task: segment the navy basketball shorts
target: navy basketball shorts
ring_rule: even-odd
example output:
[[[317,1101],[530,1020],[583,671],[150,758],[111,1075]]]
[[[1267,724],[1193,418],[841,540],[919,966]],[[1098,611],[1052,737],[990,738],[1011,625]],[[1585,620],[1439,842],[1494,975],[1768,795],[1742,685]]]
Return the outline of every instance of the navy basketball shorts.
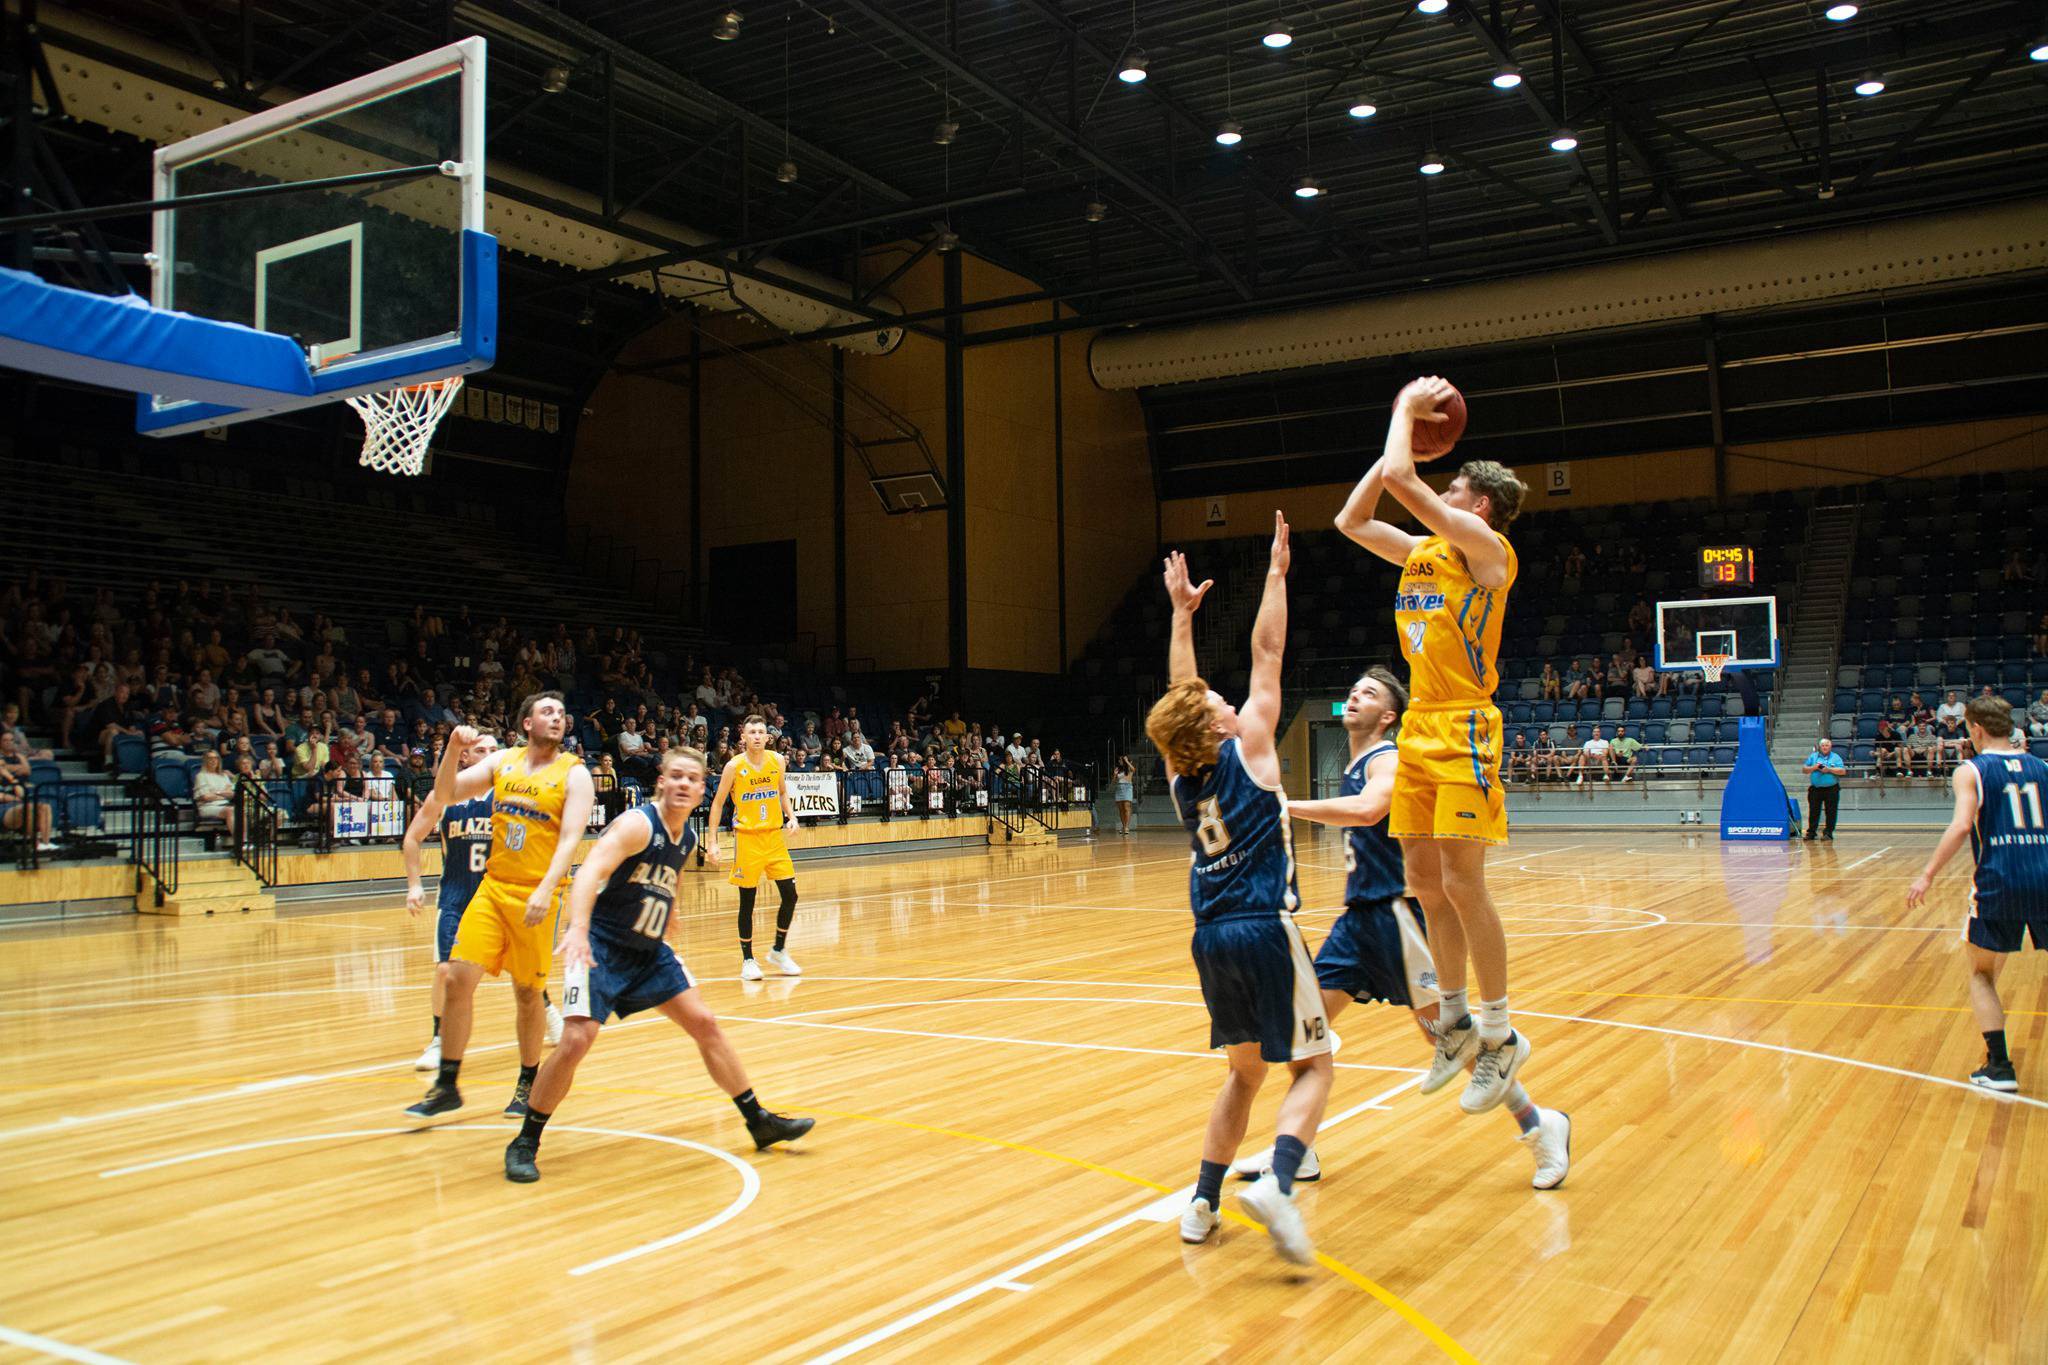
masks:
[[[593,965],[587,969],[572,967],[565,969],[563,1011],[565,1017],[594,1019],[600,1024],[659,1006],[692,988],[694,983],[671,945],[653,942],[646,948],[620,945],[592,930],[591,943]]]
[[[1417,1010],[1437,1003],[1436,975],[1420,911],[1405,897],[1395,897],[1385,902],[1351,904],[1332,926],[1314,959],[1320,989],[1345,993],[1362,1004],[1380,1001]]]
[[[1314,968],[1293,916],[1277,909],[1269,914],[1197,924],[1191,947],[1211,1021],[1210,1046],[1215,1049],[1256,1041],[1262,1059],[1270,1064],[1301,1060],[1331,1052],[1330,1036]]]
[[[2004,954],[2022,952],[2025,937],[2030,936],[2035,950],[2048,950],[2048,919],[1988,919],[1973,915],[1967,921],[1966,940],[1974,946],[1992,952]]]
[[[467,897],[455,898],[444,895],[439,899],[436,932],[436,962],[449,962],[463,913],[467,904]]]

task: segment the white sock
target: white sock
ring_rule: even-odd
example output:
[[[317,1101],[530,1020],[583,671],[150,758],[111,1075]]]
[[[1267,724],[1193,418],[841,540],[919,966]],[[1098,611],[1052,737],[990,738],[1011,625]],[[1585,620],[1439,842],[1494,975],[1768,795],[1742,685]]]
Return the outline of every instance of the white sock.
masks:
[[[1469,1013],[1466,988],[1441,991],[1438,1021],[1440,1031],[1447,1033]]]
[[[1512,1032],[1508,1016],[1508,999],[1504,996],[1497,1000],[1481,1002],[1478,1024],[1480,1040],[1485,1045],[1496,1046],[1505,1042]]]

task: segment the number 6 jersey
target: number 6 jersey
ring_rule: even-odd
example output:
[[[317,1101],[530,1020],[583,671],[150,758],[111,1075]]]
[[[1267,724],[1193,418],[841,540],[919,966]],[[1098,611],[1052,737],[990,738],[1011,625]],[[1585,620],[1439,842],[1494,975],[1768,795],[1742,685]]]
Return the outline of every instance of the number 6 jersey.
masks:
[[[493,835],[491,794],[468,800],[444,809],[440,830],[443,849],[443,864],[439,884],[439,903],[459,910],[468,904],[482,878],[491,849]]]
[[[1241,757],[1239,741],[1233,736],[1222,743],[1215,764],[1196,775],[1176,774],[1170,788],[1177,812],[1193,843],[1189,901],[1198,924],[1296,910],[1299,902],[1285,796],[1280,789],[1266,787],[1250,774]]]

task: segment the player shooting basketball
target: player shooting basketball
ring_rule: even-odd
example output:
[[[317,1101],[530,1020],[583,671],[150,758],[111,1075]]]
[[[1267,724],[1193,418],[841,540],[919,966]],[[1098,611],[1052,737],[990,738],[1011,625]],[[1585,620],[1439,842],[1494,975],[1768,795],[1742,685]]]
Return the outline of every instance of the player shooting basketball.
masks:
[[[1434,376],[1413,380],[1397,396],[1382,456],[1354,489],[1335,523],[1346,535],[1402,570],[1394,608],[1401,649],[1409,664],[1411,699],[1400,733],[1389,833],[1401,843],[1409,887],[1422,903],[1441,981],[1436,1056],[1420,1090],[1428,1094],[1442,1088],[1472,1059],[1472,1078],[1460,1101],[1465,1112],[1480,1113],[1502,1102],[1532,1048],[1509,1024],[1505,933],[1485,883],[1486,848],[1506,842],[1507,822],[1499,777],[1501,714],[1492,701],[1506,600],[1517,576],[1517,556],[1502,530],[1518,515],[1527,489],[1507,468],[1490,461],[1468,461],[1440,496],[1416,472],[1418,442],[1428,460],[1449,451],[1457,433],[1437,437],[1464,403],[1449,383]],[[1377,518],[1382,492],[1390,492],[1431,534],[1418,536]],[[1466,971],[1468,954],[1483,997],[1476,1029],[1468,1013]]]

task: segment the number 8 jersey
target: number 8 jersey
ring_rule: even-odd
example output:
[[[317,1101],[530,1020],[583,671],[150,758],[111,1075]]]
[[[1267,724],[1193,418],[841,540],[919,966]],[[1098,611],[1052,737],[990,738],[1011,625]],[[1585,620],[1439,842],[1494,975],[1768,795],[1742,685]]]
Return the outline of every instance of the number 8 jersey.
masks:
[[[695,828],[687,825],[681,838],[671,838],[655,803],[648,801],[620,818],[637,814],[646,820],[651,832],[645,849],[622,860],[595,899],[591,919],[592,937],[601,937],[608,946],[651,951],[660,947],[672,912],[675,890],[686,859],[698,842]]]
[[[1972,758],[1982,791],[1971,840],[1976,860],[1971,896],[1974,916],[1987,920],[2048,920],[2048,813],[2048,764],[2020,750],[1980,754]]]
[[[1224,740],[1215,764],[1196,775],[1178,774],[1170,789],[1179,816],[1193,842],[1189,901],[1198,924],[1298,909],[1299,902],[1285,795],[1278,787],[1267,788],[1250,774],[1242,759],[1237,738]]]

